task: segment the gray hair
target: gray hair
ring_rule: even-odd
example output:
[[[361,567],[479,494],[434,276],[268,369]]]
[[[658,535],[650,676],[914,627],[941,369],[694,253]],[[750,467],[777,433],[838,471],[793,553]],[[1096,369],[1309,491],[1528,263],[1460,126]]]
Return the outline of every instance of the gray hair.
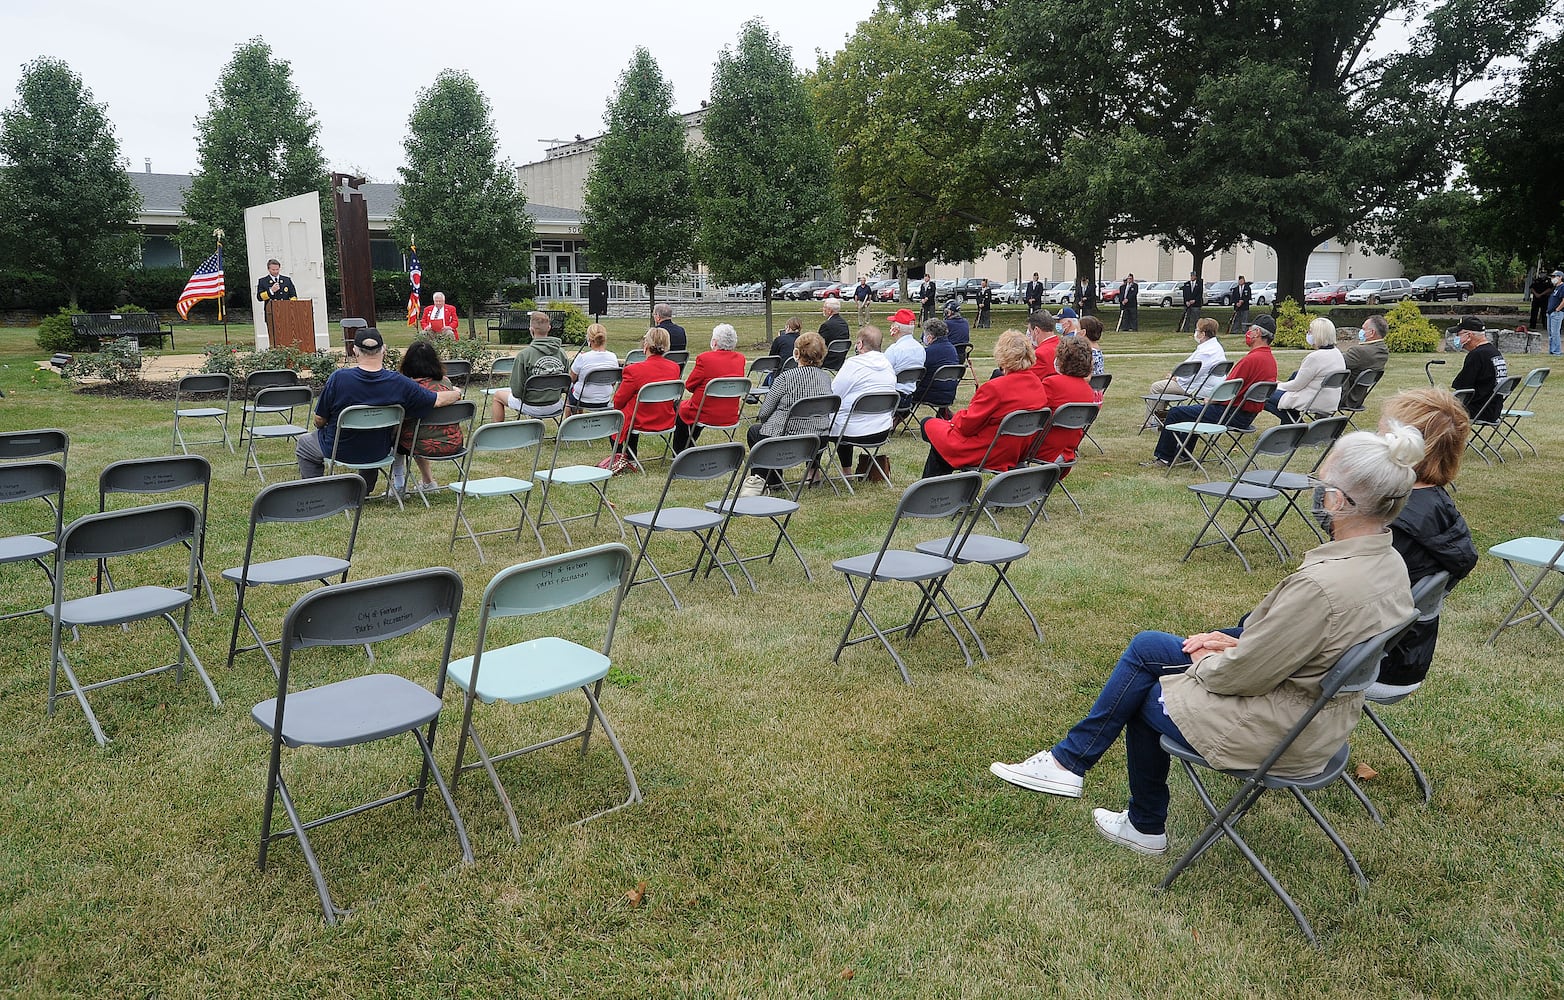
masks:
[[[670,320],[673,315],[672,307],[665,303],[660,303],[654,307],[653,313],[654,317],[657,321]]]
[[[937,339],[948,337],[948,327],[944,320],[937,317],[934,317],[924,322],[923,327],[924,334]]]
[[[1337,517],[1359,517],[1387,524],[1399,514],[1416,481],[1416,466],[1424,457],[1425,447],[1422,433],[1415,428],[1392,421],[1385,432],[1356,431],[1342,437],[1331,450],[1319,477],[1321,481],[1344,492],[1353,501]]]
[[[1384,316],[1375,314],[1370,316],[1363,322],[1362,327],[1370,332],[1378,338],[1382,339],[1388,334],[1388,324]]]
[[[860,328],[857,339],[866,351],[880,351],[883,344],[883,336],[880,330],[872,325],[866,325]]]
[[[1307,338],[1309,345],[1314,348],[1322,348],[1335,343],[1337,338],[1335,323],[1326,317],[1317,317],[1310,322]]]
[[[824,299],[822,304],[823,308],[833,313],[840,312],[842,302],[840,298],[834,297],[828,297]]]
[[[893,338],[912,333],[915,329],[915,325],[899,323],[893,321],[889,323],[889,328],[892,334]]]
[[[714,327],[711,338],[712,347],[716,350],[734,350],[738,342],[738,335],[734,327],[726,322]]]

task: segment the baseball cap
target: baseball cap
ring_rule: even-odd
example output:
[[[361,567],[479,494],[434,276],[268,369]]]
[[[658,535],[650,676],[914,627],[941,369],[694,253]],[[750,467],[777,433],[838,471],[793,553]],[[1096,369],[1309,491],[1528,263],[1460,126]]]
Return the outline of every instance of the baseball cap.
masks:
[[[1564,277],[1564,270],[1554,270],[1550,276],[1557,277]]]
[[[1251,328],[1257,327],[1274,336],[1276,332],[1276,324],[1274,319],[1270,314],[1262,313],[1249,323]]]
[[[910,309],[903,308],[899,310],[894,314],[887,317],[888,322],[895,324],[911,326],[916,324],[917,320],[917,315]]]
[[[1072,307],[1065,306],[1058,315],[1058,319],[1077,319],[1078,315]]]
[[[1462,318],[1456,329],[1461,331],[1480,332],[1485,332],[1485,327],[1481,319],[1476,316],[1467,316]]]
[[[380,350],[384,345],[384,340],[376,328],[370,327],[361,330],[355,335],[354,342],[356,350],[372,352]]]

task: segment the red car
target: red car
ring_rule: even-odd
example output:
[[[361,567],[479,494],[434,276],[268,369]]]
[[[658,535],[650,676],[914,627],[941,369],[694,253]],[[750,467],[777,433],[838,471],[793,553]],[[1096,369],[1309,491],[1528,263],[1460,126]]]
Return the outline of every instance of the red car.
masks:
[[[1305,296],[1305,304],[1326,305],[1345,305],[1347,291],[1351,290],[1349,285],[1341,283],[1327,285],[1308,291]]]
[[[1117,301],[1121,287],[1119,284],[1102,284],[1098,287],[1102,289],[1100,293],[1099,298],[1102,303],[1111,303]]]
[[[841,283],[834,283],[818,289],[813,292],[813,297],[817,300],[822,300],[833,297],[843,298]],[[851,289],[857,286],[850,286],[848,298],[850,296]]]

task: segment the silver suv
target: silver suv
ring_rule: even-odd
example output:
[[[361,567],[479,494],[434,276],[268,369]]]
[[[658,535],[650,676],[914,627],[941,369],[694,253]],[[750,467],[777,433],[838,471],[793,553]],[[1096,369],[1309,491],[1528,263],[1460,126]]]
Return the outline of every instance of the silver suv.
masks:
[[[1354,289],[1347,292],[1345,300],[1349,304],[1367,304],[1374,305],[1399,302],[1414,297],[1415,291],[1410,281],[1404,278],[1380,278],[1365,280]]]

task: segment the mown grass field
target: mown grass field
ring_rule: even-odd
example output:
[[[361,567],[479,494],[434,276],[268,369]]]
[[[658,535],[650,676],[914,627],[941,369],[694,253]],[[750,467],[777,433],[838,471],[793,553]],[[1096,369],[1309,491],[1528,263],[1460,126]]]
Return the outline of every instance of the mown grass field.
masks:
[[[195,680],[160,677],[97,691],[92,701],[113,742],[100,750],[72,701],[44,714],[49,628],[39,615],[2,625],[0,754],[10,763],[0,814],[0,994],[30,997],[404,996],[887,997],[1544,997],[1563,993],[1564,640],[1523,627],[1483,645],[1515,594],[1497,561],[1486,557],[1448,603],[1436,667],[1422,693],[1385,714],[1433,776],[1436,798],[1426,809],[1395,754],[1366,727],[1356,735],[1355,755],[1381,772],[1367,787],[1387,818],[1381,830],[1339,789],[1316,797],[1359,856],[1372,884],[1362,900],[1326,839],[1294,805],[1267,800],[1244,822],[1250,840],[1316,923],[1324,948],[1311,951],[1287,914],[1231,847],[1217,848],[1164,895],[1151,891],[1172,860],[1131,855],[1095,835],[1089,809],[1123,806],[1122,751],[1111,751],[1078,802],[1024,793],[989,776],[990,760],[1019,760],[1052,741],[1086,709],[1125,640],[1142,627],[1192,632],[1233,622],[1288,570],[1251,538],[1252,574],[1218,548],[1179,561],[1196,528],[1188,474],[1145,469],[1139,392],[1189,350],[1181,335],[1108,336],[1113,385],[1096,436],[1069,482],[1086,513],[1057,497],[1015,576],[1046,629],[1039,645],[1018,609],[999,601],[979,625],[992,657],[968,669],[949,638],[931,630],[900,646],[917,683],[903,686],[890,659],[870,643],[829,660],[850,604],[832,560],[877,546],[897,494],[876,486],[848,499],[814,491],[793,526],[817,579],[780,560],[735,599],[718,578],[677,583],[686,610],[677,613],[654,584],[627,598],[604,704],[635,764],[647,802],[577,830],[567,823],[614,800],[620,775],[604,740],[584,759],[562,747],[502,767],[525,832],[517,845],[486,782],[469,774],[457,794],[478,860],[463,867],[444,810],[403,803],[315,831],[314,842],[338,900],[356,911],[338,927],[325,927],[297,845],[281,841],[265,874],[254,865],[268,744],[248,709],[273,694],[273,676],[255,653],[224,667],[233,593],[219,589],[220,615],[198,604],[191,635],[225,702],[214,710]],[[168,403],[83,395],[35,368],[31,329],[0,330],[0,430],[55,426],[71,430],[69,518],[96,509],[96,473],[111,460],[168,453]],[[1527,431],[1543,456],[1462,472],[1457,497],[1480,546],[1559,529],[1564,403],[1550,384]],[[437,564],[458,568],[468,589],[456,647],[471,651],[480,592],[496,568],[537,555],[534,541],[495,540],[485,566],[465,543],[446,552],[455,498],[436,497],[432,509],[371,503],[364,516],[354,578]],[[397,787],[418,772],[410,742],[285,755],[285,769],[303,811],[310,817]],[[225,450],[206,448],[215,476],[206,563],[212,576],[240,561],[255,482]],[[129,633],[88,634],[75,658],[86,680],[163,660],[167,633],[145,623]],[[564,697],[547,706],[479,708],[491,748],[579,725],[582,709]],[[433,634],[383,654],[381,666],[433,684]],[[1204,825],[1194,792],[1177,773],[1169,829],[1176,852]],[[312,655],[299,677],[315,683],[364,671],[364,657],[349,649]],[[651,508],[664,466],[648,478],[616,478],[610,492],[622,512]],[[38,602],[36,568],[0,569],[0,600],[7,609]],[[1375,399],[1424,381],[1422,357],[1397,355]],[[890,450],[898,483],[913,479],[927,447],[904,436]],[[254,595],[256,619],[274,631],[295,590]],[[460,702],[452,688],[435,755],[449,769]],[[563,634],[585,637],[602,622],[596,609],[549,623]],[[613,348],[627,350],[645,326],[613,320]],[[761,341],[762,320],[741,317],[741,344]],[[987,586],[982,573],[960,573],[958,596]],[[911,609],[906,594],[883,592],[876,607]],[[607,527],[577,533],[578,543],[613,539]],[[714,320],[688,320],[695,348]]]

